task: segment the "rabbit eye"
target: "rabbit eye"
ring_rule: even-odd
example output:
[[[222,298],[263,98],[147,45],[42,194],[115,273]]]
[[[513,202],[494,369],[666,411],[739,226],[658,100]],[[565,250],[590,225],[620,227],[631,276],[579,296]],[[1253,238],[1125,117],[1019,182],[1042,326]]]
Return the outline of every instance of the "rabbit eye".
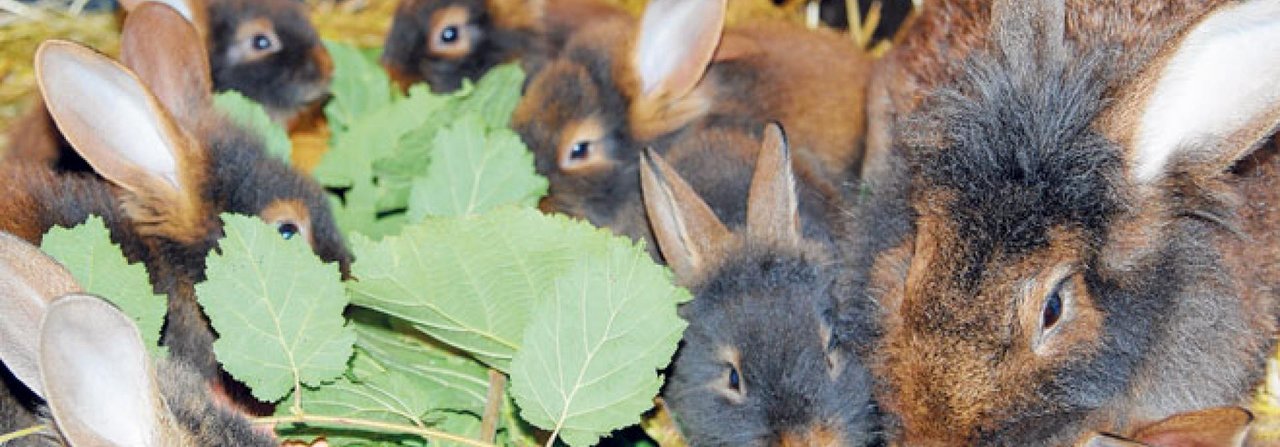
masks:
[[[1061,317],[1063,309],[1063,305],[1061,293],[1065,279],[1055,286],[1046,299],[1042,313],[1042,329],[1046,330],[1052,327],[1058,323]]]
[[[300,229],[295,223],[291,222],[282,222],[277,226],[277,230],[280,235],[286,240],[290,240],[296,236],[300,233]]]
[[[445,43],[453,43],[458,40],[459,34],[459,29],[455,25],[451,25],[446,27],[441,31],[440,36],[440,40]]]
[[[728,379],[730,389],[736,392],[741,392],[741,386],[739,374],[738,370],[734,367],[730,365],[730,371]]]
[[[580,160],[585,159],[589,155],[590,147],[590,142],[584,141],[578,141],[572,148],[569,155],[571,160]]]
[[[256,50],[260,51],[264,51],[268,50],[272,47],[272,43],[271,39],[267,36],[262,34],[257,34],[252,39],[252,47]]]

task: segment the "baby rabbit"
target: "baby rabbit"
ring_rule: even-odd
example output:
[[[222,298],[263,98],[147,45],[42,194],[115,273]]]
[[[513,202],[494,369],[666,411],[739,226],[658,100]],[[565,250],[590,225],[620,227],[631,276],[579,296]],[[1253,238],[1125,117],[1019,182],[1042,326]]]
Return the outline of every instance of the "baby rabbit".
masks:
[[[0,168],[8,178],[0,202],[0,228],[35,243],[49,227],[78,225],[90,214],[102,215],[116,241],[131,261],[144,261],[157,292],[169,295],[169,310],[163,340],[175,357],[187,361],[208,379],[216,378],[219,370],[212,353],[213,334],[195,299],[194,285],[204,279],[205,258],[221,236],[220,212],[256,215],[277,226],[283,238],[303,237],[324,261],[337,262],[345,275],[351,258],[335,226],[322,190],[306,177],[263,154],[262,142],[226,120],[212,109],[204,55],[195,30],[170,7],[148,3],[126,18],[122,57],[138,70],[137,74],[89,49],[67,42],[46,42],[36,53],[37,78],[50,111],[67,138],[98,175],[56,172],[30,163],[7,163]]]
[[[235,90],[262,104],[275,121],[288,125],[309,108],[319,106],[327,96],[333,63],[310,21],[303,2],[288,0],[123,0],[121,4],[130,11],[153,1],[170,5],[195,25],[208,49],[208,62],[201,65],[211,70],[214,91]],[[4,157],[44,161],[66,170],[88,170],[88,166],[71,149],[41,102],[10,131],[11,151]]]
[[[932,4],[899,56],[909,72],[897,104],[906,112],[893,118],[891,154],[905,156],[909,189],[902,192],[912,220],[905,233],[881,235],[896,241],[876,258],[874,297],[883,308],[883,336],[872,369],[885,382],[876,397],[890,415],[889,434],[907,446],[968,445],[1001,446],[1073,445],[1091,431],[1131,438],[1140,428],[1173,415],[1245,402],[1263,374],[1264,360],[1273,352],[1280,268],[1280,162],[1274,146],[1257,147],[1280,123],[1280,3],[1269,1],[1175,1],[1156,4],[1123,1],[1001,0],[989,3],[962,0]]]
[[[118,309],[96,297],[84,294],[67,270],[33,246],[9,234],[0,232],[0,306],[6,317],[0,321],[0,360],[17,378],[48,405],[37,412],[16,415],[23,421],[0,420],[1,433],[8,433],[14,422],[34,422],[48,417],[54,429],[21,438],[8,445],[57,446],[271,446],[280,444],[267,432],[254,430],[248,419],[212,401],[198,373],[177,359],[160,360],[154,369],[134,323]],[[0,402],[11,396],[0,388]]]
[[[851,345],[832,343],[830,320],[835,297],[844,293],[839,266],[828,246],[801,236],[800,220],[818,217],[801,215],[789,148],[778,126],[765,130],[765,141],[751,179],[745,228],[732,233],[681,176],[654,150],[640,156],[644,202],[663,254],[681,283],[695,293],[695,299],[680,309],[689,324],[662,395],[690,445],[875,446],[879,432],[870,376]]]
[[[392,76],[405,88],[414,83],[426,81],[434,92],[449,92],[460,88],[464,79],[476,81],[495,65],[520,59],[527,73],[535,73],[563,48],[570,35],[583,24],[612,17],[625,17],[626,13],[612,4],[601,0],[400,0],[384,48],[382,61]]]
[[[778,120],[788,127],[798,160],[814,165],[822,174],[838,179],[859,160],[862,131],[862,96],[867,67],[862,54],[850,40],[829,32],[808,31],[790,24],[766,23],[723,30],[725,0],[656,0],[650,3],[640,23],[628,18],[596,22],[575,33],[559,56],[545,69],[534,76],[513,117],[513,124],[535,155],[537,170],[549,179],[550,190],[543,209],[567,213],[607,227],[624,207],[620,199],[635,192],[635,167],[641,147],[652,147],[662,154],[678,142],[709,130],[726,129],[758,136],[765,123]]]

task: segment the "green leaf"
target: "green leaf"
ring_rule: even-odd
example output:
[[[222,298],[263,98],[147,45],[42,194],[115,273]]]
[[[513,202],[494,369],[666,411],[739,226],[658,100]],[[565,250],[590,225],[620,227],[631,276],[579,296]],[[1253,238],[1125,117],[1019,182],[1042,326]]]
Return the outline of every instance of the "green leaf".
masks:
[[[431,390],[432,409],[448,409],[481,413],[485,405],[488,387],[488,369],[471,360],[460,357],[437,346],[410,327],[392,328],[356,323],[357,348],[383,371],[407,377],[418,389]]]
[[[378,159],[389,156],[395,152],[402,137],[425,124],[435,112],[449,104],[448,97],[433,95],[424,88],[412,89],[408,98],[391,102],[350,119],[344,131],[335,130],[331,147],[313,173],[323,185],[339,187],[349,186],[354,182],[373,178],[373,163]]]
[[[331,127],[336,132],[343,131],[354,122],[376,110],[382,109],[392,101],[393,91],[389,77],[383,69],[367,58],[355,47],[346,44],[325,40],[324,44],[334,63],[333,77],[330,87],[332,98],[325,108],[325,113]]]
[[[109,233],[102,218],[98,216],[90,216],[85,222],[71,229],[56,227],[49,230],[43,237],[41,249],[67,268],[79,284],[88,292],[106,299],[118,307],[136,323],[144,342],[153,357],[164,356],[166,351],[158,345],[162,326],[167,309],[167,300],[165,296],[155,294],[144,264],[129,264],[120,248],[111,241]]]
[[[690,298],[688,292],[672,285],[670,271],[653,263],[647,253],[626,241],[615,238],[604,256],[580,259],[571,271],[557,279],[548,299],[538,306],[523,339],[523,349],[518,352],[511,364],[512,391],[524,419],[542,428],[555,432],[571,446],[590,445],[612,430],[639,422],[641,413],[650,408],[662,382],[657,372],[670,361],[686,324],[677,316],[676,305]]]
[[[214,96],[215,107],[226,113],[229,118],[261,136],[266,144],[265,148],[268,154],[278,157],[286,163],[291,163],[292,144],[286,131],[281,125],[273,121],[264,108],[256,102],[235,91],[227,91]]]
[[[547,189],[547,181],[536,174],[533,164],[533,157],[515,133],[505,129],[497,129],[487,133],[478,115],[467,115],[437,133],[434,143],[433,163],[429,166],[426,175],[414,182],[409,205],[409,221],[420,221],[427,216],[458,216],[479,214],[499,206],[512,204],[533,207]]]
[[[433,219],[405,227],[401,234],[375,243],[363,238],[353,238],[353,249],[356,259],[351,272],[359,281],[348,284],[354,304],[390,315],[408,322],[432,337],[465,351],[494,368],[505,371],[520,342],[537,298],[551,287],[556,277],[568,270],[578,258],[604,250],[601,237],[608,232],[561,216],[547,216],[531,209],[504,208],[478,216],[448,219]]]
[[[519,102],[525,78],[525,74],[517,63],[510,63],[495,67],[487,72],[476,85],[474,90],[468,94],[454,115],[459,116],[470,113],[478,113],[490,128],[507,128],[513,113]]]
[[[220,242],[221,254],[211,253],[207,263],[207,280],[196,287],[198,299],[220,337],[214,344],[215,354],[226,370],[234,377],[249,386],[256,398],[269,402],[278,401],[302,385],[318,386],[343,374],[352,355],[355,332],[344,324],[343,311],[347,303],[336,264],[322,264],[302,237],[284,241],[273,227],[254,217],[223,214],[226,235]]]

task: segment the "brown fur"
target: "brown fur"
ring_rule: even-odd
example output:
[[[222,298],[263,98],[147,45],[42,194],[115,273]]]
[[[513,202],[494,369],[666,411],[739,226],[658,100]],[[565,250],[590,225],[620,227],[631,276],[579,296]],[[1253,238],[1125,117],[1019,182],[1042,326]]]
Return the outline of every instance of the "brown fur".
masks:
[[[871,292],[886,312],[880,360],[872,365],[886,383],[881,402],[898,420],[904,445],[1062,445],[1086,428],[1131,436],[1137,429],[1180,412],[1240,403],[1261,374],[1262,361],[1273,349],[1280,274],[1279,162],[1273,148],[1254,152],[1228,173],[1221,172],[1237,157],[1253,149],[1257,133],[1233,135],[1212,148],[1236,148],[1211,157],[1183,154],[1174,159],[1160,182],[1143,185],[1121,175],[1131,162],[1132,132],[1169,46],[1222,1],[1132,2],[1066,1],[1065,29],[1066,46],[1086,55],[1104,54],[1096,79],[1102,84],[1084,104],[1112,104],[1097,113],[1060,119],[1082,119],[1106,141],[1094,144],[1076,135],[1056,135],[1061,141],[1037,141],[1043,148],[1003,147],[1008,141],[991,142],[991,161],[950,159],[937,154],[954,149],[972,135],[954,129],[984,128],[992,123],[951,123],[925,109],[947,100],[1005,101],[1014,89],[990,79],[1026,81],[1017,74],[988,77],[970,57],[994,59],[1021,50],[990,30],[990,3],[959,0],[930,5],[914,31],[875,75],[868,177],[894,176],[890,162],[900,154],[912,160],[911,209],[919,215],[907,240],[881,253],[870,274]],[[983,200],[976,188],[934,184],[986,166],[994,189],[1009,187],[1018,175],[1041,175],[1054,160],[1035,151],[1068,151],[1067,143],[1098,146],[1115,160],[1079,160],[1078,166],[1103,166],[1090,181],[1064,168],[1054,182],[1081,182],[1080,189],[1059,191],[1099,202],[1090,209],[1058,208],[1045,211],[1078,213],[1057,223],[1004,221],[998,204],[1008,191],[992,189]],[[1059,277],[1066,305],[1041,345],[1040,321],[1047,318],[1046,301]],[[987,221],[982,228],[969,223],[965,207],[979,206]],[[1041,131],[1030,121],[1003,123],[1009,133]],[[1130,318],[1133,325],[1152,325],[1147,334],[1124,333]],[[1159,310],[1141,308],[1156,299],[1175,300]],[[1003,151],[1028,155],[1021,169]],[[1088,181],[1113,185],[1108,191],[1087,190]],[[1045,92],[1049,102],[1080,91]],[[1037,209],[1009,198],[1007,208]],[[1001,113],[1018,108],[1000,102]],[[1108,216],[1093,222],[1090,211]],[[1247,132],[1266,126],[1243,125]],[[1159,289],[1160,297],[1142,297]],[[1022,42],[1039,49],[1041,42]],[[1016,63],[1002,69],[1017,72]]]

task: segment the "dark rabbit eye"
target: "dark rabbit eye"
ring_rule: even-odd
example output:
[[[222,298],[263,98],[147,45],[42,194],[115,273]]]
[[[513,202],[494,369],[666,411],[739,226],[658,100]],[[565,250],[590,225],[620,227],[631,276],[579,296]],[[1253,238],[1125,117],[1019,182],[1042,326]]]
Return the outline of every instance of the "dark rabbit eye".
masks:
[[[286,240],[290,240],[297,235],[300,231],[299,227],[295,224],[291,222],[283,222],[278,225],[277,230],[280,235]]]
[[[270,49],[272,45],[272,40],[267,36],[262,34],[258,34],[252,37],[252,45],[255,50],[264,51]]]
[[[739,374],[738,370],[734,367],[730,365],[729,382],[729,388],[736,392],[740,392],[741,387]]]
[[[586,141],[580,141],[575,144],[572,149],[569,155],[570,159],[577,160],[584,159],[589,155],[590,143]]]
[[[451,25],[446,27],[441,31],[440,38],[442,42],[447,43],[453,43],[458,39],[459,35],[459,31],[457,26]]]
[[[1057,284],[1050,293],[1045,302],[1042,314],[1042,329],[1046,330],[1052,327],[1060,320],[1063,306],[1061,292],[1065,280]]]

